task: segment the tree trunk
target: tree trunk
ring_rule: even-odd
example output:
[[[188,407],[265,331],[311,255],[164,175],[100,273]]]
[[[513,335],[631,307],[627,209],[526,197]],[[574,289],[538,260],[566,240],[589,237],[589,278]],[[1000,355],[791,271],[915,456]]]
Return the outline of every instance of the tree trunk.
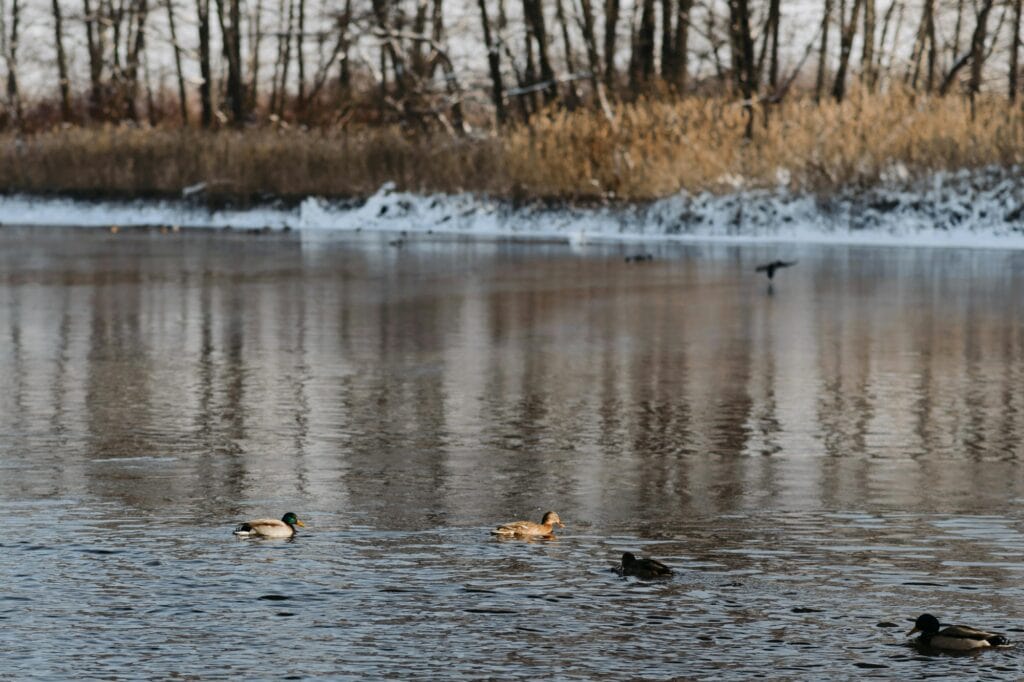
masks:
[[[854,0],[850,20],[843,25],[844,17],[840,16],[840,26],[841,32],[840,41],[840,59],[833,86],[832,95],[837,102],[841,102],[845,95],[845,81],[851,52],[863,0]]]
[[[773,92],[777,89],[779,73],[779,38],[781,14],[780,0],[770,0],[768,22],[770,27],[772,48],[770,52],[768,74],[768,82]]]
[[[52,9],[54,22],[56,57],[58,73],[58,81],[61,105],[61,111],[62,121],[66,123],[70,121],[71,117],[70,87],[68,76],[66,56],[64,48],[64,41],[62,15],[59,0],[52,0]]]
[[[177,86],[179,98],[179,108],[182,124],[183,126],[187,126],[189,122],[186,90],[181,58],[181,49],[177,37],[175,17],[172,0],[165,0],[165,7],[167,12],[169,31],[174,53]]]
[[[926,92],[930,93],[933,91],[937,60],[936,22],[935,21],[935,0],[927,0],[926,5],[927,16],[928,20],[925,27],[928,48],[927,59]]]
[[[197,0],[197,17],[199,48],[199,61],[201,81],[199,85],[199,91],[201,106],[201,125],[205,128],[211,128],[213,121],[212,82],[210,51],[209,0]]]
[[[832,10],[832,0],[825,0],[824,7],[824,14],[821,27],[821,38],[815,88],[815,97],[816,101],[820,101],[824,92],[827,66],[828,50],[828,39]]]
[[[670,83],[673,70],[674,49],[673,42],[674,37],[673,26],[673,21],[675,14],[673,0],[661,0],[661,12],[662,16],[661,35],[661,74],[662,80],[666,83]]]
[[[576,71],[573,52],[570,38],[569,25],[563,7],[563,0],[555,0],[556,13],[556,17],[560,25],[564,48],[566,69],[571,77]],[[574,81],[570,80],[568,84],[568,91],[566,97],[567,104],[570,108],[574,108],[578,105],[579,99],[579,95]]]
[[[84,22],[86,30],[87,48],[89,60],[90,87],[89,104],[89,111],[90,117],[95,118],[101,116],[104,106],[102,82],[103,62],[103,28],[98,17],[94,12],[89,0],[83,0]]]
[[[145,27],[148,16],[148,0],[136,0],[132,10],[135,24],[134,39],[127,55],[125,78],[126,84],[125,93],[127,114],[130,121],[138,121],[137,105],[139,72],[142,57],[145,46]]]
[[[7,69],[6,91],[8,103],[15,125],[20,127],[23,115],[17,71],[17,53],[20,34],[20,7],[19,0],[12,0],[10,16],[10,26],[3,42],[3,55]],[[4,32],[2,11],[0,11],[0,33]],[[0,10],[4,9],[0,4]]]
[[[241,23],[240,0],[217,0],[218,14],[222,35],[224,56],[226,57],[228,70],[226,88],[226,97],[231,112],[233,125],[239,126],[243,124],[245,119],[245,97],[241,58]],[[225,18],[224,5],[227,1],[227,14]]]
[[[861,78],[866,90],[870,93],[874,91],[875,80],[874,57],[876,10],[875,0],[864,0],[865,4],[864,11],[863,47],[861,61]]]
[[[231,27],[231,36],[229,62],[228,91],[231,102],[232,116],[236,125],[242,125],[246,119],[245,102],[244,75],[242,71],[241,46],[241,15],[240,0],[229,0],[229,12]]]
[[[749,8],[747,0],[729,0],[731,42],[733,57],[733,65],[736,82],[744,100],[743,105],[747,115],[747,122],[744,136],[749,140],[753,134],[753,99],[757,89],[753,36],[751,35]]]
[[[677,8],[678,14],[676,21],[676,33],[673,45],[672,72],[670,79],[678,93],[683,93],[686,89],[688,74],[688,42],[690,23],[690,13],[692,5],[692,0],[678,0]]]
[[[965,0],[957,0],[956,17],[954,27],[953,38],[950,46],[951,52],[951,56],[955,61],[960,55],[960,44],[963,31],[963,21]]]
[[[485,0],[478,0],[485,48],[487,49],[488,66],[492,83],[492,99],[495,109],[496,122],[500,126],[506,122],[507,116],[504,104],[504,92],[500,64],[500,52],[492,37],[490,25]]]
[[[639,91],[642,85],[649,83],[654,73],[655,28],[655,5],[654,0],[642,0],[640,24],[635,36],[635,42],[634,51],[636,55],[636,64],[632,85],[635,92]]]
[[[620,0],[605,0],[605,18],[604,51],[605,66],[604,73],[604,80],[607,87],[612,90],[615,85],[615,72],[616,34],[620,8]]]
[[[538,65],[540,69],[540,76],[545,85],[543,90],[545,102],[550,103],[558,99],[558,89],[553,68],[548,57],[546,32],[544,16],[540,0],[524,0],[524,15],[526,19],[528,33],[532,33],[537,46]]]
[[[306,87],[306,73],[304,53],[305,21],[305,0],[298,0],[298,28],[296,36],[295,47],[297,66],[297,74],[298,78],[297,91],[298,106],[301,112],[305,107]],[[231,1],[236,3],[240,0],[233,0]]]
[[[408,74],[404,58],[395,44],[395,40],[392,36],[391,0],[373,0],[372,4],[375,17],[378,24],[384,35],[384,41],[382,45],[383,52],[381,66],[382,92],[386,92],[386,77],[385,62],[390,59],[395,78],[396,97],[403,100],[408,91]]]
[[[341,59],[339,69],[339,88],[343,96],[347,96],[351,85],[350,54],[350,41],[347,35],[348,29],[351,23],[352,15],[352,0],[346,0],[345,9],[339,21],[339,29],[342,39],[342,46]]]
[[[596,47],[596,39],[594,27],[594,15],[590,0],[580,0],[583,17],[582,31],[586,49],[590,78],[594,94],[600,107],[608,120],[612,121],[612,115],[605,91],[605,84],[601,76],[600,59]]]
[[[291,40],[294,28],[294,0],[288,0],[287,25],[284,34],[284,39],[280,61],[281,65],[280,74],[280,80],[277,87],[278,88],[277,109],[275,113],[279,117],[283,116],[287,98],[288,74],[291,61]]]
[[[1014,9],[1013,22],[1011,34],[1011,47],[1009,63],[1008,86],[1008,97],[1011,103],[1016,102],[1018,81],[1019,63],[1020,29],[1022,12],[1022,0],[1014,0],[1013,9]]]
[[[249,70],[250,78],[249,85],[246,89],[246,111],[257,111],[258,103],[259,82],[260,72],[260,58],[263,35],[262,26],[262,20],[263,0],[256,0],[255,9],[250,13],[248,22],[249,30]]]
[[[968,84],[973,114],[975,96],[979,92],[982,79],[982,72],[986,55],[985,50],[985,42],[987,38],[987,22],[994,0],[982,0],[982,4],[977,16],[976,27],[971,39],[970,64],[971,68],[969,84]]]

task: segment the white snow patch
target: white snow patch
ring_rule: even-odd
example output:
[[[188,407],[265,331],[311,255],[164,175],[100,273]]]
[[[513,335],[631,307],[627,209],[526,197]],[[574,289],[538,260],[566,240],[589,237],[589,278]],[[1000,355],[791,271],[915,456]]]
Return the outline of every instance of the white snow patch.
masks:
[[[311,237],[318,233],[346,230],[428,232],[496,237],[516,237],[565,240],[577,249],[594,242],[667,240],[739,242],[795,242],[1013,248],[1024,249],[1024,188],[1016,170],[991,169],[977,172],[938,173],[910,188],[852,191],[826,199],[791,192],[781,186],[771,190],[742,189],[738,180],[736,191],[726,195],[680,194],[645,205],[553,208],[539,205],[519,206],[472,194],[426,196],[397,191],[391,182],[363,202],[343,202],[311,197],[292,207],[269,206],[232,210],[213,210],[191,200],[137,201],[90,201],[13,195],[0,197],[0,225],[107,226],[167,225],[184,227],[297,229]]]

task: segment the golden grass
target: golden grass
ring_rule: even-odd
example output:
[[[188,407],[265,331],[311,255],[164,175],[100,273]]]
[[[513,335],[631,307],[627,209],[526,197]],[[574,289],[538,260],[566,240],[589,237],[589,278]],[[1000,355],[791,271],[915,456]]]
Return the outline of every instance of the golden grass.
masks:
[[[1002,99],[979,99],[972,119],[969,102],[956,97],[930,98],[893,92],[879,97],[856,94],[841,105],[796,99],[771,108],[767,127],[760,108],[753,140],[743,139],[745,113],[739,105],[723,99],[689,99],[679,102],[643,102],[618,107],[611,122],[594,111],[555,112],[501,132],[456,139],[440,134],[408,134],[394,127],[302,131],[267,128],[212,132],[155,128],[69,128],[18,138],[0,136],[0,190],[108,195],[176,195],[186,186],[205,181],[214,195],[233,197],[365,196],[391,180],[402,189],[426,192],[476,191],[509,198],[644,201],[684,190],[722,192],[738,187],[774,187],[782,183],[795,190],[819,193],[876,185],[899,168],[899,178],[912,180],[934,171],[1021,164],[1024,160],[1024,114]]]

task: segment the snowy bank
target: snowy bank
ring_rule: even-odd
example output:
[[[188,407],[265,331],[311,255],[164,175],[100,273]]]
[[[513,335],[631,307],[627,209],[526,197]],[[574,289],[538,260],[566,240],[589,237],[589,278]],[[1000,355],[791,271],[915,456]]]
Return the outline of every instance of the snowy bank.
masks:
[[[293,207],[269,205],[241,210],[213,210],[194,200],[98,201],[46,198],[17,195],[0,197],[0,225],[105,226],[174,225],[184,227],[297,229],[310,236],[330,231],[389,231],[426,232],[498,237],[565,239],[571,242],[677,240],[743,242],[790,242],[1024,248],[1024,185],[1012,171],[994,170],[934,175],[928,182],[899,189],[855,190],[826,199],[779,190],[737,190],[729,195],[678,195],[647,204],[630,206],[558,207],[503,202],[471,194],[425,196],[397,191],[389,184],[363,202],[344,202],[310,198]]]

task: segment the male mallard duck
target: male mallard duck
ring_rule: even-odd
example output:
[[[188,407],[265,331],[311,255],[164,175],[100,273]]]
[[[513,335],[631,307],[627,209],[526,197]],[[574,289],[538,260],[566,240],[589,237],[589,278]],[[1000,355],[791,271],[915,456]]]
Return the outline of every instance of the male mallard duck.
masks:
[[[639,559],[633,554],[629,552],[625,552],[622,556],[621,564],[616,571],[625,576],[632,576],[644,579],[652,579],[672,576],[673,570],[659,561],[652,558],[643,558]]]
[[[969,626],[952,625],[943,627],[937,618],[930,614],[923,614],[916,619],[914,628],[906,635],[909,636],[919,632],[921,633],[917,640],[921,644],[936,649],[954,650],[961,651],[1005,645],[1009,643],[1005,636],[980,630]]]
[[[554,537],[553,531],[555,525],[565,528],[558,515],[552,511],[548,511],[544,515],[540,524],[529,521],[516,521],[496,527],[490,534],[503,537]]]
[[[304,527],[304,523],[298,519],[295,513],[287,512],[281,520],[269,519],[258,519],[247,521],[236,528],[233,533],[241,537],[289,538],[294,536],[297,532],[295,526]]]

